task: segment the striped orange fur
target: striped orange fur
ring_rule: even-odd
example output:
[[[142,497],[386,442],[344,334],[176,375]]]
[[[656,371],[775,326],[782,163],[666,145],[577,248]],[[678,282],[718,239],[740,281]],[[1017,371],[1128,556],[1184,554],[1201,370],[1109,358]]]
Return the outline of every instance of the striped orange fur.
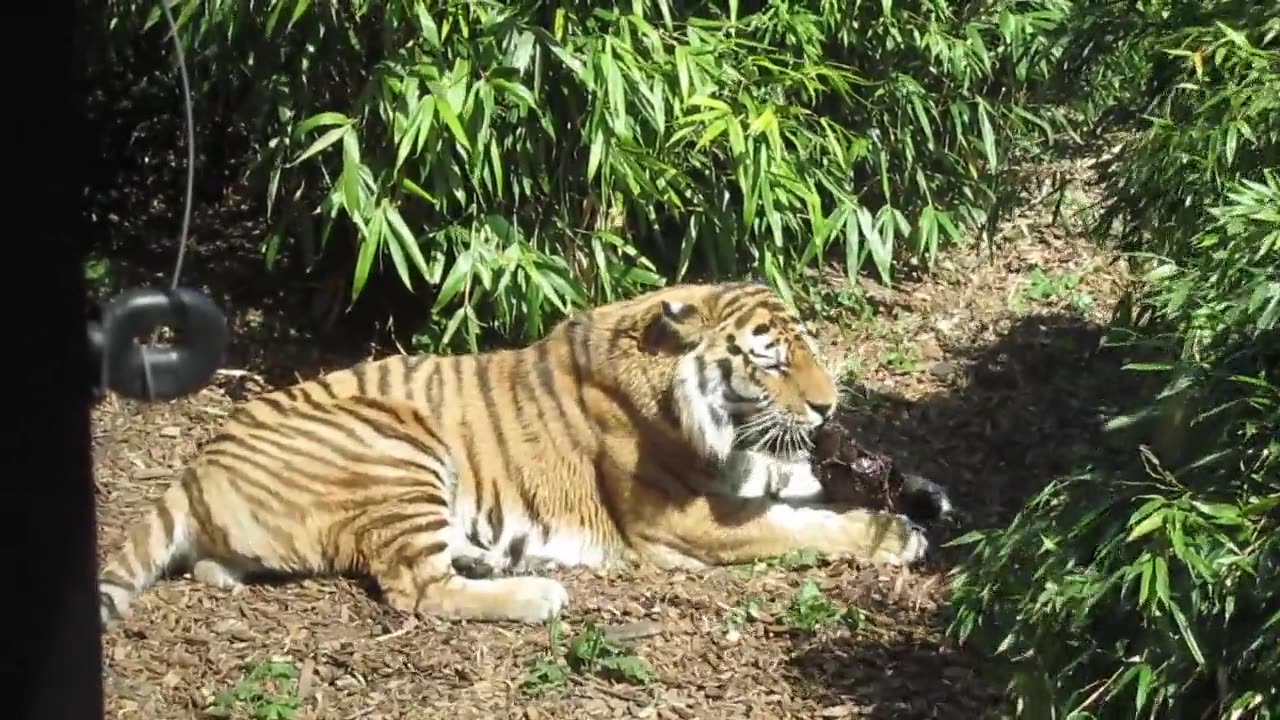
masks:
[[[921,531],[904,516],[825,503],[808,463],[809,437],[838,404],[837,384],[803,327],[773,291],[761,284],[677,285],[573,315],[529,347],[471,355],[386,357],[263,395],[242,405],[104,565],[100,581],[101,613],[106,624],[126,614],[131,599],[165,573],[188,567],[201,582],[230,588],[259,571],[300,575],[362,573],[376,578],[388,603],[399,609],[454,619],[543,621],[564,609],[569,597],[559,581],[529,573],[549,565],[605,566],[622,559],[689,568],[738,563],[802,548],[880,562],[910,563],[924,555],[927,544]]]

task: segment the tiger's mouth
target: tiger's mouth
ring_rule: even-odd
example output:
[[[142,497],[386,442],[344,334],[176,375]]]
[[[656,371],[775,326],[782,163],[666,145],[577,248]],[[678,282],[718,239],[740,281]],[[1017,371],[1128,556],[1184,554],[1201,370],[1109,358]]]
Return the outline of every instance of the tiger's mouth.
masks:
[[[817,433],[820,428],[785,411],[774,408],[765,408],[735,425],[735,449],[762,452],[779,458],[792,459],[807,457],[813,449]]]

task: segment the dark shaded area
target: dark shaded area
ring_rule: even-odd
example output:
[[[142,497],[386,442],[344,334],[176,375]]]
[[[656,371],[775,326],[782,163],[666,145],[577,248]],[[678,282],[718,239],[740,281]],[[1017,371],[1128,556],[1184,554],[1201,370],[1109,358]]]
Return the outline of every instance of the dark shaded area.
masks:
[[[83,164],[82,60],[74,41],[73,3],[53,2],[31,7],[38,14],[31,24],[15,24],[45,57],[40,69],[14,73],[15,91],[27,103],[18,120],[15,166],[21,170],[12,207],[41,218],[38,235],[10,244],[17,281],[6,282],[10,339],[24,344],[5,409],[10,416],[4,464],[6,550],[13,566],[5,585],[11,588],[16,633],[6,635],[2,671],[8,685],[17,690],[15,717],[36,720],[103,718],[101,647],[98,631],[93,481],[89,428],[89,373],[83,285],[76,242],[82,230],[77,224],[78,184]]]
[[[869,634],[857,633],[807,647],[791,658],[790,669],[801,677],[800,683],[822,698],[828,717],[856,717],[874,720],[896,720],[904,718],[926,718],[944,720],[974,720],[993,716],[992,711],[1003,694],[1000,689],[985,686],[980,679],[980,669],[975,658],[955,651],[932,639],[896,636],[878,640]]]
[[[1134,373],[1124,371],[1121,351],[1101,346],[1105,327],[1064,313],[1022,316],[998,342],[984,347],[945,347],[951,392],[913,401],[859,386],[840,420],[847,431],[870,451],[887,455],[904,471],[922,474],[948,487],[957,505],[969,515],[968,525],[982,527],[1007,522],[1048,477],[1066,472],[1106,449],[1108,442],[1101,425],[1142,393]],[[957,482],[964,477],[981,478],[980,482]]]
[[[1050,479],[1110,453],[1132,451],[1104,434],[1102,424],[1143,392],[1134,373],[1123,371],[1120,352],[1099,346],[1105,328],[1066,314],[1024,316],[997,342],[987,346],[945,348],[953,366],[949,392],[914,401],[861,387],[840,422],[867,451],[884,455],[905,472],[917,472],[945,486],[964,521],[954,524],[935,524],[929,533],[936,549],[927,566],[944,572],[963,559],[966,549],[936,547],[969,530],[1007,524],[1027,500]],[[982,716],[973,702],[978,669],[975,658],[955,653],[925,637],[917,641],[878,640],[856,635],[809,646],[790,660],[801,684],[825,695],[824,703],[862,708],[860,716],[872,718],[974,718]],[[948,622],[943,611],[936,612],[933,622],[940,627]]]

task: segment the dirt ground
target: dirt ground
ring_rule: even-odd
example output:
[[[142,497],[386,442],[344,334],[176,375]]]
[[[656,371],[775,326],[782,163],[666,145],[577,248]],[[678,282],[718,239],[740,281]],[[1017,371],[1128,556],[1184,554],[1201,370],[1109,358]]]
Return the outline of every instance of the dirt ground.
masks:
[[[640,718],[978,718],[990,715],[1003,690],[983,680],[981,661],[946,642],[945,575],[958,556],[942,548],[921,568],[897,570],[793,557],[693,574],[641,569],[610,574],[564,573],[572,603],[554,638],[548,628],[421,621],[390,612],[354,581],[324,580],[217,592],[183,577],[162,581],[137,601],[133,617],[105,637],[107,715],[120,718],[505,718],[635,717]],[[889,454],[898,465],[946,484],[966,519],[959,525],[931,529],[935,545],[967,529],[1006,522],[1024,498],[1053,474],[1067,471],[1101,444],[1099,427],[1118,403],[1120,357],[1098,348],[1102,328],[1119,296],[1123,269],[1072,231],[1085,209],[1079,188],[1069,190],[1059,218],[1051,218],[1053,198],[1031,206],[1003,225],[994,259],[980,243],[945,254],[936,275],[887,289],[867,283],[870,313],[824,312],[817,331],[845,374],[848,390],[841,422],[861,444]],[[236,400],[262,390],[268,378],[304,377],[355,360],[352,354],[327,356],[302,337],[261,339],[252,332],[266,307],[225,300],[238,332],[232,367],[198,395],[152,406],[108,397],[94,412],[101,553],[105,553],[215,430]],[[202,250],[197,246],[190,264],[198,278]],[[832,280],[833,303],[840,298],[841,282]]]

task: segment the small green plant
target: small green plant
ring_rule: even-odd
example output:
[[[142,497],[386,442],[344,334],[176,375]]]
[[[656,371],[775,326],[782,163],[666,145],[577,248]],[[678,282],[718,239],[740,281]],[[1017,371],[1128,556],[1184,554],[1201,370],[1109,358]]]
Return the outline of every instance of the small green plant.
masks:
[[[772,556],[762,559],[761,563],[768,567],[777,568],[790,571],[807,569],[818,566],[823,560],[822,555],[814,548],[798,548],[776,556]]]
[[[1052,274],[1045,272],[1043,268],[1036,266],[1031,270],[1026,281],[1013,289],[1009,296],[1008,304],[1011,311],[1018,313],[1026,312],[1029,304],[1059,303],[1065,299],[1068,305],[1073,311],[1082,312],[1081,307],[1086,311],[1094,299],[1086,293],[1074,292],[1081,281],[1081,273],[1072,273]]]
[[[563,627],[557,619],[548,624],[548,649],[546,653],[534,659],[528,672],[521,684],[521,689],[528,694],[537,695],[566,685],[571,677],[572,671],[564,661],[561,646]]]
[[[825,596],[814,580],[806,579],[793,597],[789,606],[780,616],[783,621],[792,628],[807,632],[812,632],[820,627],[842,623],[852,627],[860,626],[862,619],[861,612],[852,607],[842,607]]]
[[[594,621],[588,619],[582,632],[569,641],[567,649],[562,646],[563,628],[557,620],[549,624],[549,646],[547,652],[535,659],[521,684],[521,690],[530,695],[537,695],[567,685],[575,674],[591,674],[633,684],[645,685],[657,681],[657,675],[647,662],[611,639]]]
[[[903,345],[899,347],[883,351],[878,356],[879,361],[883,366],[896,373],[903,374],[912,373],[918,370],[920,365],[920,358],[918,352],[911,346]]]
[[[1052,276],[1039,267],[1035,267],[1031,272],[1026,290],[1027,295],[1036,301],[1047,301],[1056,299],[1071,291],[1079,284],[1081,277],[1079,273],[1066,273]]]
[[[657,675],[646,661],[608,638],[602,629],[593,621],[587,620],[583,631],[570,642],[567,659],[569,666],[574,672],[595,674],[634,684],[646,685],[656,681]]]
[[[113,288],[113,280],[110,259],[103,257],[88,259],[84,265],[84,274],[87,292],[92,296],[102,297],[110,294]]]
[[[724,619],[725,633],[732,633],[741,630],[756,612],[762,607],[763,601],[759,596],[749,595],[728,611]]]
[[[1095,299],[1092,294],[1085,292],[1077,292],[1072,294],[1069,304],[1071,311],[1079,316],[1085,316],[1091,311],[1095,303]]]
[[[859,322],[869,322],[873,317],[874,311],[857,285],[850,283],[841,283],[838,287],[827,283],[819,283],[810,291],[809,302],[811,314],[816,317],[827,317],[833,314],[851,313]]]
[[[298,670],[293,663],[281,661],[271,661],[257,664],[251,667],[246,674],[230,688],[217,694],[211,707],[206,711],[206,715],[212,717],[232,717],[237,708],[246,708],[255,720],[289,720],[296,717],[300,702],[297,692]]]

